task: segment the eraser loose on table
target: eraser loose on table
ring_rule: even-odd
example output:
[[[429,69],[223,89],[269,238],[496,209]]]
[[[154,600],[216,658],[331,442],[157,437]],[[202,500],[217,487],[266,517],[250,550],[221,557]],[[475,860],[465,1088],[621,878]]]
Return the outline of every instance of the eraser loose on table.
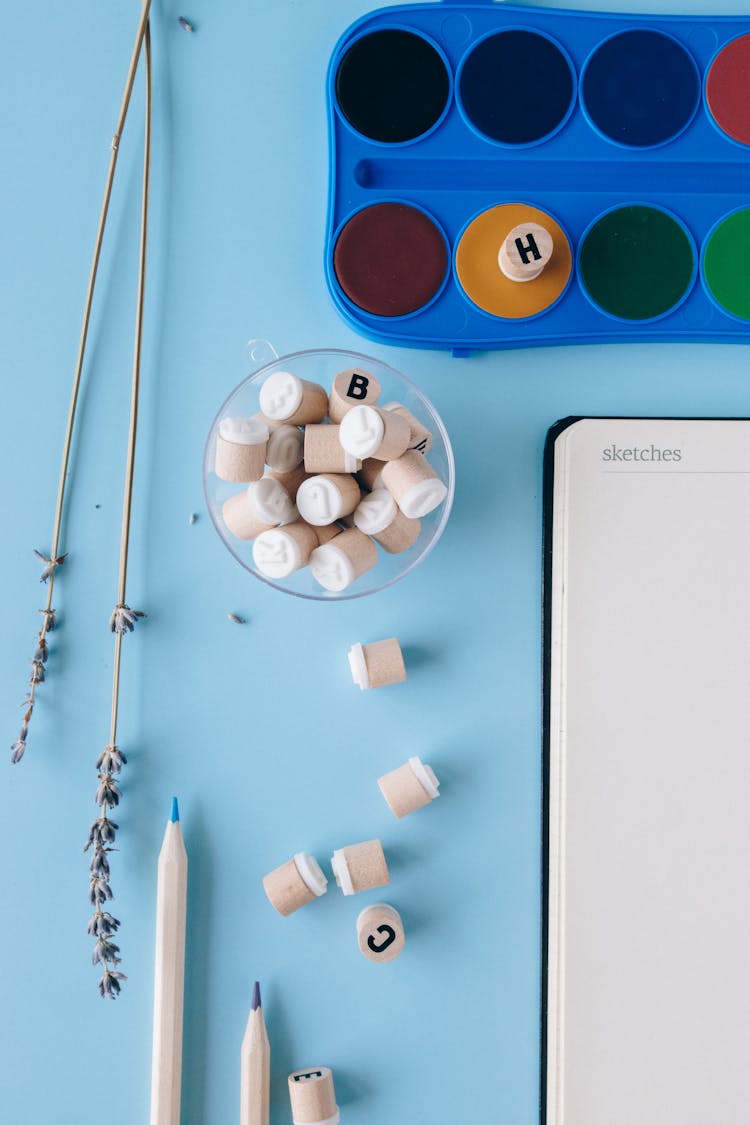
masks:
[[[337,1105],[332,1071],[328,1067],[306,1067],[289,1075],[288,1082],[292,1114],[294,1125],[339,1125],[340,1113]]]
[[[289,494],[281,484],[267,475],[260,480],[250,484],[246,490],[228,498],[222,508],[222,514],[229,531],[239,539],[250,540],[265,531],[291,521],[295,518],[295,508]]]
[[[339,438],[344,450],[362,460],[372,457],[382,461],[388,461],[398,458],[408,449],[411,431],[409,423],[395,411],[383,411],[373,406],[361,405],[354,407],[346,413],[340,424]]]
[[[331,541],[325,543],[314,550],[310,558],[310,565],[313,576],[320,585],[331,592],[340,592],[352,584],[355,580],[375,566],[378,560],[377,547],[371,538],[354,527],[343,531]]]
[[[368,644],[354,644],[349,652],[348,657],[354,682],[363,690],[385,686],[406,681],[407,677],[401,646],[395,637]]]
[[[381,388],[378,380],[369,372],[362,369],[352,368],[341,372],[334,378],[329,398],[328,414],[332,422],[338,424],[348,410],[357,405],[375,405],[378,400]]]
[[[331,863],[336,882],[346,896],[388,884],[391,880],[381,842],[377,839],[338,849],[333,854]]]
[[[354,525],[366,534],[371,535],[388,553],[397,554],[411,547],[420,535],[421,525],[419,520],[406,517],[398,507],[394,498],[386,488],[379,488],[365,495],[353,514]]]
[[[539,277],[551,259],[554,248],[553,238],[549,231],[537,223],[530,222],[524,225],[517,226],[508,234],[499,251],[498,262],[502,273],[511,280],[521,282],[531,281]]]
[[[304,460],[305,470],[309,473],[353,473],[361,468],[361,460],[344,449],[339,439],[339,425],[311,424],[304,429]]]
[[[264,576],[275,579],[285,578],[307,565],[311,554],[319,545],[315,529],[301,519],[281,527],[267,530],[256,537],[252,549],[253,559],[256,567]]]
[[[396,460],[390,461],[384,465],[382,473],[382,482],[394,496],[402,512],[410,518],[420,518],[428,514],[440,505],[447,495],[448,489],[440,479],[424,456],[414,451],[408,451]]]
[[[286,473],[298,467],[303,459],[304,436],[302,431],[297,427],[285,423],[274,429],[270,434],[266,451],[265,462],[269,468],[280,473]]]
[[[410,427],[410,439],[408,448],[424,454],[428,454],[433,442],[433,436],[430,430],[419,421],[414,414],[401,404],[397,402],[390,402],[382,405],[381,409],[385,411],[392,411],[398,414],[407,421]]]
[[[439,796],[439,781],[430,766],[422,762],[418,755],[409,759],[407,763],[379,778],[378,784],[383,795],[391,810],[397,818],[401,818],[429,804]]]
[[[263,880],[263,887],[269,900],[280,915],[287,916],[326,892],[328,882],[316,859],[307,853],[303,852],[297,854],[290,860],[265,876]]]
[[[359,947],[364,956],[375,963],[387,963],[397,958],[404,949],[405,941],[405,932],[403,922],[397,910],[388,904],[378,903],[365,908],[360,914],[357,920],[357,935]]]
[[[254,418],[238,418],[228,417],[220,422],[217,436],[215,468],[216,474],[220,479],[236,483],[256,481],[262,477],[269,434],[269,429],[265,422]]]
[[[300,379],[292,373],[280,371],[272,374],[264,381],[259,393],[260,408],[264,416],[274,421],[282,421],[294,425],[304,425],[322,421],[328,411],[328,395],[324,388],[318,384]]]
[[[329,524],[353,512],[361,499],[361,491],[356,481],[350,475],[325,473],[315,475],[306,479],[300,487],[296,497],[299,510],[303,519],[315,526]]]

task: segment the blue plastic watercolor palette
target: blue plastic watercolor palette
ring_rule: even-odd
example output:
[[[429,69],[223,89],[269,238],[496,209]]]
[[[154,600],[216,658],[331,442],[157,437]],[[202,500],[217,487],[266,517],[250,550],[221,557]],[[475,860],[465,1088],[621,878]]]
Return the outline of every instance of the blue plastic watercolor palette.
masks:
[[[354,329],[383,343],[467,351],[544,344],[675,340],[750,341],[750,17],[671,17],[564,11],[484,2],[461,4],[445,1],[373,11],[349,28],[334,50],[329,69],[330,189],[325,257],[327,281],[336,305]],[[503,243],[530,224],[551,236],[551,257],[537,277],[519,281],[499,265]],[[517,241],[518,252],[537,248]]]

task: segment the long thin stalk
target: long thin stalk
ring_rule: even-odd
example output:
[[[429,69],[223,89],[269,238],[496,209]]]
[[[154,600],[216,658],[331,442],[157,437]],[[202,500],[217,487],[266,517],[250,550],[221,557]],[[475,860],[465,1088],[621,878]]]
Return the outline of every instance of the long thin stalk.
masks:
[[[66,556],[59,554],[61,532],[70,457],[94,294],[119,152],[119,147],[130,104],[133,86],[149,18],[151,0],[143,0],[142,8],[119,112],[111,144],[111,153],[89,276],[64,439],[50,552],[48,557],[42,556],[46,564],[42,579],[47,583],[46,605],[42,611],[42,622],[38,635],[28,696],[24,703],[25,712],[20,735],[13,747],[12,762],[20,761],[25,751],[29,724],[33,711],[37,686],[45,679],[44,666],[47,659],[47,634],[55,627],[55,614],[52,607],[56,572]]]
[[[147,23],[144,37],[145,57],[145,134],[138,278],[129,428],[126,463],[118,584],[118,601],[113,614],[114,650],[110,734],[108,744],[98,761],[99,785],[96,798],[101,807],[101,815],[92,828],[94,851],[91,868],[91,898],[96,910],[88,929],[96,936],[95,961],[102,965],[103,974],[99,986],[101,995],[113,998],[120,992],[120,982],[126,977],[115,967],[120,964],[119,948],[108,939],[119,927],[120,922],[101,910],[102,903],[112,897],[109,881],[108,845],[113,844],[117,828],[109,818],[109,812],[119,804],[120,794],[116,779],[126,759],[117,746],[117,732],[122,644],[123,635],[142,614],[132,612],[126,604],[126,591],[140,387],[147,254],[152,128],[152,70],[150,29]]]
[[[147,24],[145,40],[146,54],[146,115],[139,266],[131,395],[130,419],[122,519],[117,602],[117,608],[125,606],[129,551],[134,471],[138,421],[147,251],[152,128],[152,78],[150,29]],[[120,654],[123,632],[115,630],[115,647],[110,744],[116,744],[119,690]]]

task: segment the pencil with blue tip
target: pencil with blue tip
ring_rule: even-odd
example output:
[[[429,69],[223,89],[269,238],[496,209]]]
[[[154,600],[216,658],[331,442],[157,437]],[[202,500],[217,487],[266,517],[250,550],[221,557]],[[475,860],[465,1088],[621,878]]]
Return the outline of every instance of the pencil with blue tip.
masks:
[[[187,856],[181,832],[177,799],[173,797],[171,810],[158,862],[152,1076],[150,1125],[180,1125],[186,921],[187,885]]]
[[[269,1125],[270,1085],[270,1046],[264,1020],[259,983],[256,980],[253,991],[251,1009],[241,1050],[241,1098],[240,1125]]]

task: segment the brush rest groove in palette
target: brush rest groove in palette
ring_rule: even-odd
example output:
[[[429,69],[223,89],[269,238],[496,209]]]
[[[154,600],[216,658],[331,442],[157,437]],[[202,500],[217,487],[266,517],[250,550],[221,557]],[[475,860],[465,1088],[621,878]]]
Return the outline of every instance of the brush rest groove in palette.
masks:
[[[376,10],[353,25],[337,43],[329,67],[330,186],[325,257],[328,288],[345,319],[360,333],[383,343],[449,349],[457,354],[496,348],[562,343],[695,340],[738,342],[750,341],[750,17],[670,17],[565,11],[485,2],[466,5],[445,2]],[[553,235],[553,255],[538,279],[520,282],[505,277],[498,265],[499,250],[510,230],[528,223],[538,223]]]

